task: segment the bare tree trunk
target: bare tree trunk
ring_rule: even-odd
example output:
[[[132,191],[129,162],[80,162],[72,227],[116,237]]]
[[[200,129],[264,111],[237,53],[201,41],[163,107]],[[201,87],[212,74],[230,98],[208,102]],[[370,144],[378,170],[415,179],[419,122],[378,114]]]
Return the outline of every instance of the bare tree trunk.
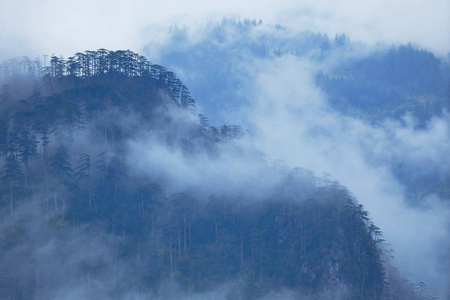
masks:
[[[137,203],[138,205],[138,209],[139,217],[143,218],[142,217],[143,215],[142,212],[141,205],[141,201],[139,201],[139,198]]]
[[[189,224],[189,244],[190,246],[192,242],[191,235],[191,224]]]
[[[64,222],[65,218],[64,220],[65,206],[65,199],[63,196],[62,201],[63,201],[62,214],[62,219]]]
[[[243,264],[243,236],[241,231],[241,236],[240,251],[240,266],[242,270]]]
[[[55,211],[56,215],[58,212],[58,208],[57,199],[56,190],[54,193],[54,203]]]
[[[172,247],[172,233],[170,233],[170,239],[169,237],[170,247],[170,270],[171,276],[172,278],[173,270],[173,262]]]
[[[217,218],[215,218],[215,230],[216,236],[216,240],[217,242],[219,238],[218,231],[217,222]]]
[[[251,260],[252,270],[254,274],[254,254],[253,243],[251,240]]]
[[[12,180],[10,180],[10,213],[13,214],[13,193],[12,184]]]
[[[107,146],[107,128],[105,123],[104,132],[104,148],[106,152]]]
[[[91,200],[92,198],[91,185],[89,180],[88,187],[88,192],[89,204],[89,208],[91,208],[91,203],[92,201]]]
[[[45,212],[46,226],[48,226],[48,218],[49,202],[49,197],[48,190],[46,187],[46,197],[45,208]]]
[[[154,225],[154,212],[152,207],[151,212],[151,217],[152,231],[153,233]]]
[[[26,187],[28,187],[28,162],[26,159],[25,163],[24,174],[24,182]]]
[[[178,257],[181,261],[181,232],[178,232]]]
[[[186,239],[187,239],[186,234],[186,211],[184,211],[184,231],[183,235],[184,241],[183,247],[185,254],[187,250],[187,246]]]
[[[263,280],[263,276],[262,261],[262,248],[260,248],[260,283],[262,287]]]

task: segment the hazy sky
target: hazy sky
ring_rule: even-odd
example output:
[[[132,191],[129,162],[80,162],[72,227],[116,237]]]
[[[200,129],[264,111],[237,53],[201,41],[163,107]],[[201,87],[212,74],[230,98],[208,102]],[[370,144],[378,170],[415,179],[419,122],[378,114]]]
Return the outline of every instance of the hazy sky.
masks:
[[[352,40],[389,43],[406,42],[410,41],[430,50],[446,55],[450,50],[450,0],[370,0],[366,1],[344,0],[339,1],[319,0],[239,1],[235,0],[227,1],[197,0],[190,1],[172,0],[159,1],[149,0],[124,1],[86,0],[71,1],[65,0],[0,0],[0,59],[23,55],[34,56],[45,54],[52,54],[68,56],[80,51],[99,48],[140,50],[149,40],[155,40],[155,32],[168,28],[170,24],[184,25],[203,24],[211,20],[220,20],[225,16],[230,17],[260,19],[267,23],[278,23],[296,28],[325,32],[331,35],[343,32],[348,33]]]

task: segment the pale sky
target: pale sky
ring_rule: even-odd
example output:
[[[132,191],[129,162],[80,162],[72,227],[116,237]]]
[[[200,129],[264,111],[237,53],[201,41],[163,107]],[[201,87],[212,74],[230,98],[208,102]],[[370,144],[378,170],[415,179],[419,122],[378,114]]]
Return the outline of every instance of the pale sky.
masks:
[[[189,1],[173,0],[158,1],[148,0],[125,1],[121,0],[81,0],[77,1],[61,0],[0,0],[0,59],[24,55],[33,56],[47,54],[70,56],[76,52],[101,48],[116,49],[130,49],[138,52],[151,40],[156,41],[155,37],[160,30],[166,30],[170,25],[189,26],[201,25],[213,20],[220,20],[225,17],[260,19],[269,24],[276,23],[292,27],[297,30],[305,29],[327,33],[331,36],[344,32],[352,39],[370,43],[411,43],[445,56],[450,50],[450,0],[369,0],[365,1],[343,0],[339,1],[321,0],[238,1],[234,0],[226,1],[198,0]]]

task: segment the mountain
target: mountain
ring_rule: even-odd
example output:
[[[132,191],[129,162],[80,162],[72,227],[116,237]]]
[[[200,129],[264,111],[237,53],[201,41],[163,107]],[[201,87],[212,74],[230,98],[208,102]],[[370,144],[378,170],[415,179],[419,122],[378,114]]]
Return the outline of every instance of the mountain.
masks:
[[[426,299],[425,283],[420,283],[417,288],[400,276],[391,263],[392,257],[382,238],[382,231],[370,220],[368,213],[349,191],[335,180],[315,176],[309,170],[268,163],[260,151],[245,144],[252,135],[237,125],[210,126],[205,115],[195,115],[195,103],[187,88],[173,73],[133,52],[101,50],[76,54],[66,60],[53,56],[49,66],[42,67],[39,61],[22,60],[5,64],[1,100],[0,146],[2,163],[2,176],[0,182],[0,294],[3,299],[175,299],[183,298],[252,299],[284,297],[318,299]]]
[[[333,39],[324,34],[297,30],[279,25],[268,25],[261,21],[225,19],[220,23],[211,23],[200,29],[195,29],[172,27],[167,41],[157,48],[149,44],[148,51],[155,51],[158,61],[179,74],[183,81],[187,83],[195,98],[201,99],[203,113],[222,121],[230,118],[229,114],[248,104],[250,97],[248,82],[256,72],[251,65],[259,62],[269,64],[280,58],[292,56],[310,61],[317,65],[314,74],[317,86],[326,93],[333,108],[350,115],[359,117],[375,122],[391,117],[399,118],[407,112],[418,118],[422,127],[433,116],[442,114],[444,108],[449,109],[450,101],[449,94],[450,66],[447,59],[438,57],[430,52],[411,45],[382,45],[371,47],[352,41],[346,34],[338,34]]]

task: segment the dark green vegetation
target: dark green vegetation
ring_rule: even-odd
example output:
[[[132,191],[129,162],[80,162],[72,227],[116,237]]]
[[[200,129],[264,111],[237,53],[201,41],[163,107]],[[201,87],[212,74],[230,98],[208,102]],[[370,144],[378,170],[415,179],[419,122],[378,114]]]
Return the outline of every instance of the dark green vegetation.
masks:
[[[49,67],[41,68],[38,62],[22,61],[18,64],[5,64],[6,84],[2,86],[0,136],[2,174],[0,185],[1,228],[0,233],[0,294],[2,299],[137,299],[162,294],[159,288],[171,280],[176,281],[183,293],[213,290],[218,286],[233,281],[239,288],[229,292],[231,297],[249,299],[286,288],[315,299],[341,296],[346,299],[405,299],[421,299],[407,284],[396,276],[387,261],[383,259],[381,232],[370,220],[367,213],[339,183],[317,178],[304,170],[280,171],[281,183],[263,197],[255,197],[244,189],[226,193],[207,193],[190,186],[175,192],[166,190],[166,183],[152,176],[152,170],[137,173],[135,161],[145,165],[145,157],[129,158],[129,142],[152,134],[158,137],[152,141],[181,151],[188,157],[201,153],[220,161],[223,146],[234,144],[244,133],[236,126],[210,127],[205,116],[193,117],[194,102],[185,86],[170,72],[129,51],[98,50],[80,53],[66,61],[52,56]],[[278,171],[267,167],[268,172]]]

